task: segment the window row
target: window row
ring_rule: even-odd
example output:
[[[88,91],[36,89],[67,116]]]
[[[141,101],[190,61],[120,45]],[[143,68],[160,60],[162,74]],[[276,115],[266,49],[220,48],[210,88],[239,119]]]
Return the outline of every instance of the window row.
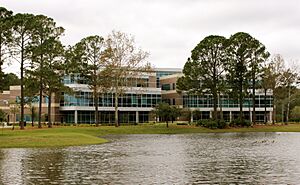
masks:
[[[143,95],[135,94],[126,94],[118,98],[118,103],[119,107],[154,107],[159,103],[161,102],[161,95],[159,94],[141,94]],[[94,106],[94,100],[93,96],[91,92],[77,92],[75,96],[66,94],[63,94],[63,98],[60,103],[61,106]],[[101,107],[114,107],[115,101],[114,94],[102,94],[98,99],[98,106]]]
[[[213,99],[211,95],[197,96],[192,95],[190,96],[184,96],[183,99],[183,106],[186,107],[213,107],[214,101],[213,103]],[[273,97],[271,96],[266,96],[266,98],[262,95],[257,95],[255,99],[255,106],[258,107],[272,107],[273,103]],[[227,96],[221,96],[217,103],[217,106],[226,108],[231,107],[239,107],[239,102],[236,100],[232,99]],[[244,102],[243,103],[243,107],[252,107],[253,105],[252,98],[245,98]]]
[[[151,83],[148,78],[126,78],[126,86],[129,87],[149,87],[150,82]],[[88,81],[83,77],[82,77],[78,74],[74,74],[70,75],[65,75],[63,78],[63,83],[66,84],[88,84]],[[152,82],[155,83],[157,82]]]
[[[77,119],[78,123],[95,123],[95,112],[93,111],[78,111],[78,114]],[[122,112],[119,112],[119,122],[122,123],[135,123],[137,122],[136,118],[137,118],[136,112],[131,112],[126,111]],[[99,120],[101,124],[105,123],[109,123],[114,124],[115,117],[115,113],[110,111],[101,111],[103,112],[98,112],[99,118]],[[75,121],[75,115],[74,111],[65,111],[67,112],[63,112],[62,117],[63,122],[68,123],[74,123]],[[149,121],[149,112],[139,112],[138,115],[138,122],[140,123],[144,123]]]

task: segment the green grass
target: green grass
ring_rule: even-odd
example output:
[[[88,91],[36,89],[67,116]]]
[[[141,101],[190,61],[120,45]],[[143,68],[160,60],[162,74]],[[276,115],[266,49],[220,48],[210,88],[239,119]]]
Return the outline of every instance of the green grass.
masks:
[[[128,126],[121,126],[117,128],[113,126],[102,126],[98,127],[86,126],[67,126],[55,127],[50,129],[46,128],[40,129],[28,127],[24,130],[14,129],[16,130],[6,129],[0,129],[0,148],[15,148],[38,147],[58,147],[80,145],[84,145],[99,144],[107,142],[107,140],[100,138],[106,135],[127,134],[177,134],[200,133],[212,133],[235,132],[300,132],[300,124],[292,124],[281,126],[282,125],[268,126],[258,126],[246,128],[213,129],[184,125],[170,124],[169,128],[166,128],[165,124],[157,124],[153,125],[147,124],[146,125]]]
[[[17,148],[40,147],[61,147],[65,146],[84,145],[99,144],[107,142],[107,140],[100,138],[90,134],[82,133],[78,130],[78,132],[74,132],[70,129],[66,127],[67,128],[40,129],[16,130],[13,131],[9,129],[5,129],[2,135],[2,130],[0,133],[0,148]]]

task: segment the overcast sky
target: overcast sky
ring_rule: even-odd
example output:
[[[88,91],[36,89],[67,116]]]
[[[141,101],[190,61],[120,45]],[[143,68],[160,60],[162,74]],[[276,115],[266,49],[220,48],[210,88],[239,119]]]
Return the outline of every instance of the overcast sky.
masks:
[[[205,37],[209,35],[221,35],[227,37],[237,32],[247,32],[262,42],[271,54],[279,53],[288,60],[292,59],[296,60],[300,58],[300,0],[106,0],[22,0],[0,0],[0,5],[16,13],[24,13],[43,14],[53,18],[58,24],[66,29],[65,34],[62,40],[65,45],[73,45],[81,39],[87,36],[95,34],[106,37],[112,30],[116,30],[131,34],[135,37],[136,44],[144,50],[150,53],[149,61],[156,67],[171,67],[182,68],[187,59],[190,55],[190,51]],[[15,70],[11,67],[6,70],[6,72]]]

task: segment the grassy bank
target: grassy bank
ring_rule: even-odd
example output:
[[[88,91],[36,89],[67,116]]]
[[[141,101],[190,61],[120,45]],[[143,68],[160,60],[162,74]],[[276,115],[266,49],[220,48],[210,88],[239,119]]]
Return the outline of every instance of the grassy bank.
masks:
[[[165,124],[158,124],[154,125],[123,126],[117,128],[113,126],[102,126],[98,127],[84,126],[71,126],[55,127],[51,129],[46,128],[40,129],[28,127],[24,130],[18,130],[4,129],[0,128],[0,148],[9,148],[32,147],[56,147],[67,146],[82,145],[99,144],[107,142],[107,140],[100,138],[106,135],[117,134],[173,134],[196,133],[212,133],[235,132],[300,132],[300,124],[296,124],[268,126],[258,126],[246,128],[213,129],[215,130],[200,127],[180,125],[173,125],[171,124],[169,128],[165,128]]]

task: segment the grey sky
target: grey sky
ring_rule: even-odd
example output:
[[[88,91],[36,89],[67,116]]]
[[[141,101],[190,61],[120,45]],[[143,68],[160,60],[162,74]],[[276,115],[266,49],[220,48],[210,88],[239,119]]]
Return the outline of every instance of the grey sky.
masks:
[[[228,37],[232,34],[241,31],[249,33],[263,43],[271,54],[281,53],[286,59],[299,59],[300,39],[300,0],[106,0],[28,0],[24,1],[16,0],[0,0],[0,5],[16,13],[20,12],[25,13],[43,14],[53,18],[59,26],[63,26],[66,30],[65,35],[62,39],[63,43],[67,45],[73,45],[84,37],[97,34],[104,37],[113,30],[119,30],[133,35],[138,46],[144,50],[150,52],[149,61],[156,67],[178,67],[182,68],[186,60],[190,55],[190,51],[205,37],[213,34],[222,35]],[[5,70],[12,71],[11,67]]]

